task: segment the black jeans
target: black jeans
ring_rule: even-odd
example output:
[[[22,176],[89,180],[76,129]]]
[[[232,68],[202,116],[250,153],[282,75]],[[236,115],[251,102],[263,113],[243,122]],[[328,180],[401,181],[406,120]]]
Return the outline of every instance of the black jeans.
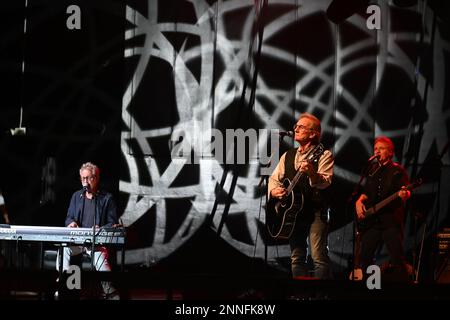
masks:
[[[390,262],[396,266],[404,266],[406,262],[403,249],[403,235],[401,227],[393,225],[388,227],[384,227],[378,224],[364,231],[361,236],[361,246],[360,250],[361,254],[361,265],[364,272],[368,266],[374,264],[374,260],[376,249],[381,243],[381,241],[385,243],[390,256]]]

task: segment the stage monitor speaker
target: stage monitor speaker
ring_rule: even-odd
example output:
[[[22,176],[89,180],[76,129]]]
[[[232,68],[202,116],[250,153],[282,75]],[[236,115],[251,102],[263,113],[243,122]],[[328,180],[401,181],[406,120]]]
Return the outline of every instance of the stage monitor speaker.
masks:
[[[444,230],[437,235],[438,241],[438,260],[436,274],[436,283],[450,283],[450,228],[444,228]]]
[[[450,282],[450,264],[448,258],[447,261],[445,264],[441,265],[439,269],[438,270],[436,281],[437,283],[442,284],[449,284]]]

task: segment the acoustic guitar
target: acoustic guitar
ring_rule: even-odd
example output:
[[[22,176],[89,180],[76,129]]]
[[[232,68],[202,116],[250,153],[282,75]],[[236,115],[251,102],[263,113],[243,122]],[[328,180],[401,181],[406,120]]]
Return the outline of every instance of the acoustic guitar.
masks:
[[[302,192],[294,192],[295,187],[303,176],[305,172],[297,171],[292,181],[287,178],[283,180],[283,185],[286,189],[287,193],[282,199],[273,199],[268,203],[266,212],[266,223],[270,236],[276,239],[289,239],[294,228],[297,215],[302,211],[304,202],[304,196]],[[311,163],[317,163],[324,150],[324,146],[321,144],[317,144],[308,154],[305,159],[307,161]]]

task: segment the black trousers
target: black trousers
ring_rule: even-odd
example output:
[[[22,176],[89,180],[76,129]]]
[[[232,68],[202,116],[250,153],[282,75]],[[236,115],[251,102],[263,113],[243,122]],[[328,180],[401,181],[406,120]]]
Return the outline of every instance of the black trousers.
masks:
[[[379,223],[364,231],[361,236],[361,246],[360,250],[361,256],[361,265],[364,271],[370,265],[374,264],[375,253],[379,245],[383,243],[386,245],[390,258],[390,262],[392,265],[404,267],[406,263],[403,246],[403,231],[401,227],[395,225],[387,226],[383,226]]]

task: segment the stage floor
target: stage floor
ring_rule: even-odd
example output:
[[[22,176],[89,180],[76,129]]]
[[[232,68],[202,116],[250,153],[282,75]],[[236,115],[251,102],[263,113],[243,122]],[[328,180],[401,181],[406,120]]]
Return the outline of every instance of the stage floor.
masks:
[[[61,295],[58,299],[77,300],[97,300],[102,299],[100,281],[111,281],[119,291],[121,300],[220,300],[306,300],[310,301],[315,300],[372,300],[376,299],[385,300],[450,300],[450,284],[427,283],[427,284],[404,283],[392,281],[381,281],[379,289],[369,289],[365,281],[352,281],[345,279],[327,280],[301,279],[291,279],[286,276],[260,275],[251,276],[247,275],[178,274],[155,272],[148,270],[135,270],[129,271],[104,273],[85,271],[81,272],[81,290],[66,290],[66,295]],[[56,281],[58,275],[56,271],[33,271],[3,270],[0,274],[0,300],[54,300],[54,292],[61,288]]]

